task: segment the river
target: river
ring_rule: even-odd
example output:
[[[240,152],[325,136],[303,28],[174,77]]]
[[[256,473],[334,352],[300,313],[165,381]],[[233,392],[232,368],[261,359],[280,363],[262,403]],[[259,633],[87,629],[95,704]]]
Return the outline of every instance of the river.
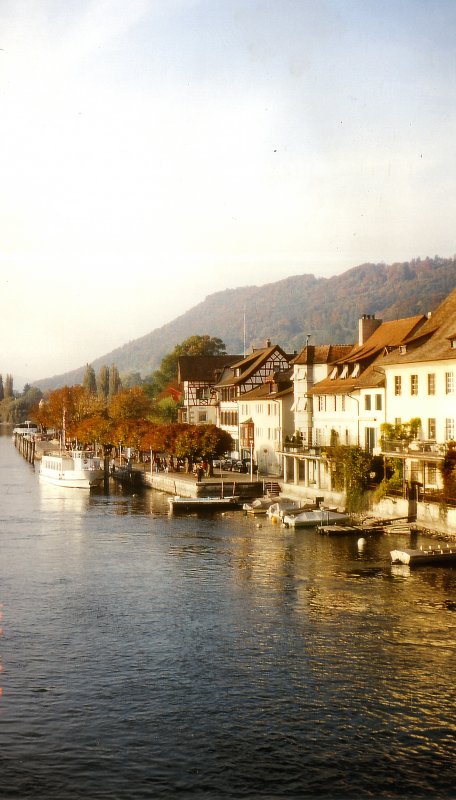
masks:
[[[325,537],[313,530],[290,530],[244,516],[241,510],[210,516],[169,516],[166,496],[150,489],[136,495],[112,483],[109,494],[41,485],[35,468],[22,459],[7,435],[0,436],[0,612],[0,796],[6,798],[61,800],[134,800],[142,798],[456,798],[455,778],[456,746],[456,569],[445,567],[391,567],[388,551],[408,543],[406,535],[374,536],[360,549],[356,537]]]

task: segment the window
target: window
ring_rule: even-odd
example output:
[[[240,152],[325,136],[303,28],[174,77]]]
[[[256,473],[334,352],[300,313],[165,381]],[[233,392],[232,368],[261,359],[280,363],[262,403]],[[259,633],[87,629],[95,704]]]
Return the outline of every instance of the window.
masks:
[[[325,397],[323,396],[318,396],[318,410],[320,411],[324,411],[325,409]]]
[[[345,395],[342,395],[341,400],[341,410],[344,411],[345,411]]]
[[[428,395],[435,395],[435,374],[430,372],[427,376],[428,386]]]
[[[418,395],[418,375],[413,373],[410,377],[410,391],[411,395]]]
[[[454,391],[454,373],[452,372],[449,372],[445,373],[445,388],[446,394],[452,394]]]
[[[203,423],[207,422],[207,413],[205,412],[198,412],[198,421],[199,423]]]
[[[428,421],[428,439],[433,440],[435,440],[436,436],[436,419],[434,418],[429,418]]]
[[[402,391],[402,381],[401,376],[395,376],[394,381],[394,392],[395,396],[400,396]]]
[[[375,397],[375,409],[378,410],[382,410],[382,395],[380,394],[376,394]]]
[[[371,395],[365,395],[365,410],[371,411]]]
[[[448,417],[445,421],[445,439],[446,441],[450,441],[454,439],[454,419]]]

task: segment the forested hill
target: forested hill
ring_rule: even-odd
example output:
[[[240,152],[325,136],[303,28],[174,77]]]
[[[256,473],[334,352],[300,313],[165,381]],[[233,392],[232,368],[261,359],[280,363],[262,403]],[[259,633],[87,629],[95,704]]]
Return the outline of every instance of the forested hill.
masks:
[[[365,313],[386,320],[432,311],[456,285],[456,258],[446,259],[437,257],[392,264],[363,264],[332,278],[318,278],[309,274],[298,275],[260,286],[247,286],[215,293],[173,321],[93,361],[92,365],[96,371],[102,366],[116,364],[120,373],[139,372],[144,377],[158,367],[163,356],[171,351],[174,346],[194,334],[218,336],[225,342],[228,352],[244,352],[244,309],[246,324],[246,345],[261,346],[268,337],[289,352],[300,349],[309,333],[312,343],[349,343],[357,340],[358,318]],[[85,369],[83,364],[79,369],[34,383],[41,389],[82,382]]]

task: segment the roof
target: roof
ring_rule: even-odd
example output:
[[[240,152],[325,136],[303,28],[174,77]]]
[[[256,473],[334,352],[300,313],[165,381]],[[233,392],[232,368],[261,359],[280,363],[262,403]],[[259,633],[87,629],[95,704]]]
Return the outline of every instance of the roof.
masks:
[[[279,387],[275,383],[268,381],[245,393],[242,397],[242,402],[261,399],[268,399],[275,400],[285,396],[293,394],[293,387],[291,381],[287,382],[287,385],[284,384]]]
[[[327,364],[339,360],[349,353],[353,348],[354,344],[339,344],[327,345],[307,345],[301,350],[299,354],[292,359],[292,364]]]
[[[386,355],[382,360],[382,365],[452,359],[456,358],[456,351],[451,346],[451,340],[455,338],[456,306],[456,288],[455,288],[424,323],[414,335],[408,337],[405,341],[405,351],[400,353],[397,349],[394,353]]]
[[[363,345],[356,345],[344,360],[344,363],[357,362],[384,352],[385,348],[398,347],[407,338],[414,334],[427,318],[422,315],[410,317],[396,320],[384,322],[376,329]]]
[[[253,374],[274,354],[279,353],[289,363],[289,357],[278,344],[269,347],[255,350],[252,353],[238,361],[231,364],[229,370],[225,370],[217,384],[218,387],[227,386],[233,386],[244,382]],[[234,370],[239,370],[239,376],[234,375]]]
[[[186,381],[204,381],[210,383],[214,383],[218,377],[217,372],[220,374],[224,367],[238,361],[242,357],[238,355],[223,354],[214,356],[198,356],[184,355],[179,357],[178,362],[178,377],[179,383]]]
[[[372,334],[363,345],[357,345],[352,348],[348,355],[334,363],[334,367],[337,371],[337,377],[334,377],[334,370],[323,380],[314,385],[308,394],[346,394],[354,390],[365,388],[376,388],[384,385],[385,377],[378,367],[379,363],[382,359],[385,352],[392,347],[398,347],[422,325],[425,317],[421,315],[382,323]],[[353,375],[356,365],[360,365],[358,371]],[[348,377],[342,377],[346,369]]]

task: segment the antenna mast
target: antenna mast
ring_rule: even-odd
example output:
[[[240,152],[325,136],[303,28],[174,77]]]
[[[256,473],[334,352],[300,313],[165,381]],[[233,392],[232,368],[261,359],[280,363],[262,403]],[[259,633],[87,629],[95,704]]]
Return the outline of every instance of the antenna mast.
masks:
[[[245,307],[244,305],[243,318],[243,352],[244,358],[246,355],[246,318]]]

